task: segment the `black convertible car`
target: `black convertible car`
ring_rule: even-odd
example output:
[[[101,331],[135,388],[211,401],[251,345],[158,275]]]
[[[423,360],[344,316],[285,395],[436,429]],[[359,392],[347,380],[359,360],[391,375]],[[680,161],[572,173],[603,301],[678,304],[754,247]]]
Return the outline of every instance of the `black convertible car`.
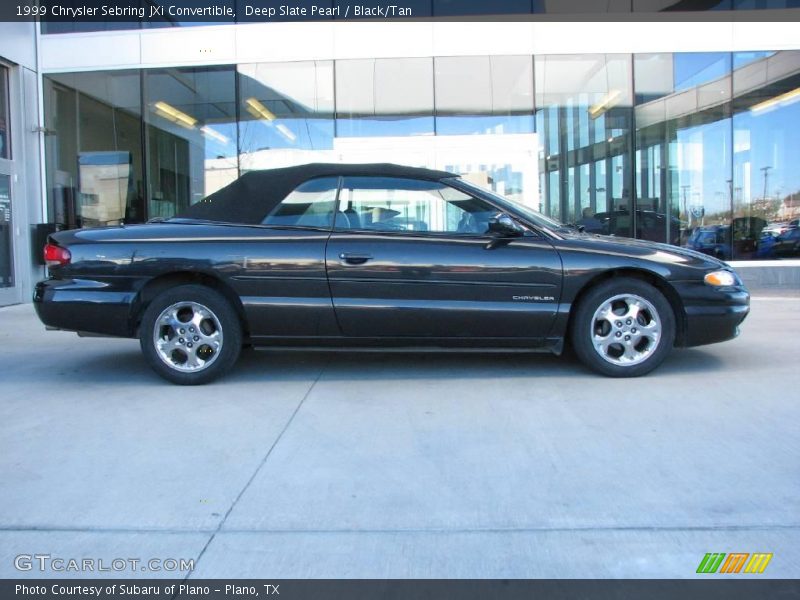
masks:
[[[205,383],[231,369],[244,345],[290,348],[360,349],[386,347],[413,349],[493,349],[561,352],[567,340],[588,367],[609,376],[638,376],[660,365],[673,346],[693,346],[733,339],[749,309],[749,295],[734,271],[721,261],[687,249],[655,243],[585,233],[473,185],[451,173],[392,165],[317,164],[249,173],[175,217],[146,224],[66,231],[51,235],[44,252],[51,276],[37,285],[34,300],[39,317],[48,327],[92,334],[138,337],[147,362],[163,377],[180,384]]]

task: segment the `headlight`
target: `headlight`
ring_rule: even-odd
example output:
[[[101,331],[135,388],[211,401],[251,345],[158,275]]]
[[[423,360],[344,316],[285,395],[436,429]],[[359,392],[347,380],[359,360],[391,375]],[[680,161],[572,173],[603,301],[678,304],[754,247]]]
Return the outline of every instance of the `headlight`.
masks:
[[[706,284],[717,287],[726,287],[740,285],[739,279],[733,272],[725,270],[720,270],[718,271],[710,272],[703,277]]]

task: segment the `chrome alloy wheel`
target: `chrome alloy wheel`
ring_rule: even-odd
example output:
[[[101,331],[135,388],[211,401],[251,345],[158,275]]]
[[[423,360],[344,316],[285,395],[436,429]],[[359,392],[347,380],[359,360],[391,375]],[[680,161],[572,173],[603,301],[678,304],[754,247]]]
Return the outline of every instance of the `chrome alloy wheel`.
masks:
[[[608,299],[595,311],[592,320],[592,344],[596,352],[609,363],[620,366],[632,366],[644,361],[655,352],[661,339],[662,325],[657,311],[652,303],[642,297],[632,294],[621,294]]]
[[[183,372],[197,372],[208,368],[219,356],[223,342],[223,334],[219,319],[209,308],[196,302],[187,301],[175,303],[163,310],[155,322],[153,334],[153,342],[159,358],[170,368]]]

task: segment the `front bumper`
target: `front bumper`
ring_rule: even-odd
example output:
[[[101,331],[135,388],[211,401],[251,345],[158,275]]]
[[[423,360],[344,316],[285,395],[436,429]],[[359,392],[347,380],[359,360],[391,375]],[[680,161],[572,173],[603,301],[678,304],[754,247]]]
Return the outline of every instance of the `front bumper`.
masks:
[[[739,332],[739,327],[749,313],[750,305],[750,295],[744,286],[736,286],[715,288],[702,282],[676,282],[675,287],[683,302],[685,311],[684,333],[681,345],[687,347],[716,343],[736,338]]]
[[[34,290],[33,301],[36,312],[42,322],[50,328],[103,335],[129,337],[133,335],[131,324],[132,307],[136,294],[131,291],[117,289],[111,284],[91,280],[71,279],[49,279],[37,283]]]

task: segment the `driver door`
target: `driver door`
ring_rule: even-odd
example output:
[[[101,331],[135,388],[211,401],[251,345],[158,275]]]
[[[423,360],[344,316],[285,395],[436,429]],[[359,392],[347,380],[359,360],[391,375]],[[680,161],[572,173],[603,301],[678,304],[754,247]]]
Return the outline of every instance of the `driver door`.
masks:
[[[436,181],[373,177],[344,177],[340,188],[338,213],[326,251],[326,265],[336,317],[345,335],[354,337],[489,338],[540,338],[548,335],[558,306],[561,283],[561,258],[546,239],[532,232],[517,238],[501,239],[488,233],[488,219],[500,211],[489,203]]]

